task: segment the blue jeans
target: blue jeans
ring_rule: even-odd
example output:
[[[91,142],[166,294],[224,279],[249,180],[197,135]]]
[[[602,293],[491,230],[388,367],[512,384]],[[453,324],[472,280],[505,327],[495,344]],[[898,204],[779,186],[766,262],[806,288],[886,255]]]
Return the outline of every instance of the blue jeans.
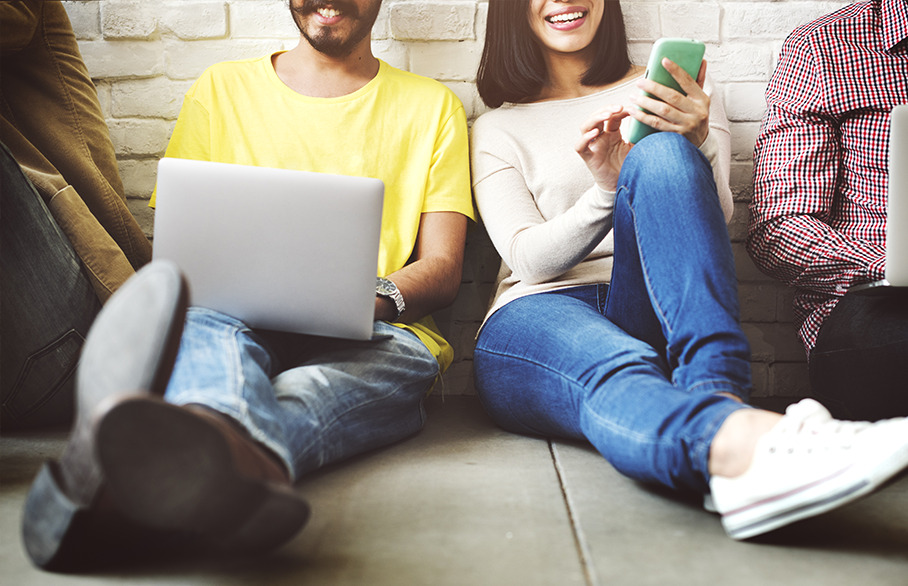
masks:
[[[740,328],[736,280],[730,244],[709,163],[683,136],[661,132],[644,139],[632,149],[622,168],[614,215],[614,263],[610,284],[590,285],[531,295],[512,301],[494,313],[482,327],[474,357],[477,389],[488,411],[501,426],[516,433],[586,439],[620,472],[639,481],[660,483],[672,488],[708,492],[708,456],[713,437],[728,415],[747,406],[718,392],[747,400],[751,386],[749,345]]]
[[[283,461],[294,480],[323,465],[398,441],[421,430],[425,419],[423,400],[440,372],[434,356],[414,334],[383,322],[375,322],[374,336],[385,336],[381,341],[362,342],[253,330],[237,319],[212,310],[193,307],[188,312],[178,357],[164,398],[178,405],[201,404],[232,418]]]

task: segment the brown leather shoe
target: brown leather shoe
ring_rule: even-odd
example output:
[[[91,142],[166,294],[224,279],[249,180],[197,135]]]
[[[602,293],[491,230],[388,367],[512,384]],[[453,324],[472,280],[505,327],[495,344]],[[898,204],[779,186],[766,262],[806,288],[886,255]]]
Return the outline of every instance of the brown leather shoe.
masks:
[[[218,430],[227,442],[238,473],[249,478],[260,479],[268,482],[290,484],[290,476],[285,466],[276,455],[260,444],[254,441],[242,427],[233,420],[217,411],[202,405],[185,405],[186,409],[206,421]]]
[[[286,470],[269,451],[255,442],[236,424],[227,418],[206,408],[175,406],[152,397],[131,397],[114,402],[99,417],[96,430],[98,456],[111,498],[122,514],[137,524],[154,529],[194,534],[207,549],[250,554],[274,549],[291,539],[308,521],[309,507],[290,485]]]
[[[27,496],[22,518],[22,536],[26,552],[35,565],[44,569],[62,571],[81,569],[95,562],[95,552],[104,557],[107,548],[95,545],[118,523],[108,517],[99,505],[104,479],[95,456],[94,413],[99,404],[115,396],[164,394],[178,350],[188,301],[187,283],[175,264],[165,261],[158,261],[145,266],[113,295],[98,315],[89,332],[81,355],[76,377],[77,417],[71,436],[59,462],[49,461],[42,467]]]

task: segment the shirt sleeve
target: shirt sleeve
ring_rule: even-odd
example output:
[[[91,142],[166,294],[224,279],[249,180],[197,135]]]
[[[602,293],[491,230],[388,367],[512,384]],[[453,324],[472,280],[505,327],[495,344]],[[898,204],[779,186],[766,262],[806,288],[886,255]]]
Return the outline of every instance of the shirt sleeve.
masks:
[[[879,246],[854,241],[830,225],[836,201],[841,155],[836,118],[823,107],[826,83],[807,42],[790,39],[783,50],[776,70],[767,89],[767,109],[755,147],[754,162],[754,190],[747,241],[748,251],[759,268],[768,274],[790,285],[826,294],[843,295],[852,284],[883,277],[883,252]]]
[[[723,102],[710,77],[708,75],[703,89],[710,97],[709,131],[706,138],[699,148],[710,163],[712,167],[720,205],[726,222],[730,222],[734,209],[734,204],[729,182],[731,154],[731,142],[729,124]]]
[[[475,219],[470,189],[468,133],[464,109],[458,102],[440,128],[436,141],[428,177],[428,181],[422,213],[449,211],[459,212],[471,219]]]
[[[515,277],[528,284],[538,284],[558,277],[585,259],[611,230],[615,193],[605,191],[594,185],[584,193],[570,209],[547,221],[539,211],[520,171],[496,154],[496,149],[505,147],[494,139],[494,129],[479,125],[474,127],[473,167],[478,179],[474,185],[474,198],[487,232],[496,249]]]

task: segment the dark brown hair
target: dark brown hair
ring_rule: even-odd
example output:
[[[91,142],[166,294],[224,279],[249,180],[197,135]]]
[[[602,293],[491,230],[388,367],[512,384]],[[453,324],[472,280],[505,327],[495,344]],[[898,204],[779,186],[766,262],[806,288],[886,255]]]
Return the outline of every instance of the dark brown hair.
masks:
[[[483,51],[477,76],[477,87],[481,98],[486,105],[493,108],[500,106],[504,102],[524,102],[532,99],[539,94],[549,79],[542,51],[529,24],[528,12],[529,0],[489,0],[488,17]],[[624,22],[619,0],[605,0],[603,17],[592,43],[594,47],[594,55],[591,65],[581,80],[582,84],[588,86],[604,85],[622,78],[630,67]]]

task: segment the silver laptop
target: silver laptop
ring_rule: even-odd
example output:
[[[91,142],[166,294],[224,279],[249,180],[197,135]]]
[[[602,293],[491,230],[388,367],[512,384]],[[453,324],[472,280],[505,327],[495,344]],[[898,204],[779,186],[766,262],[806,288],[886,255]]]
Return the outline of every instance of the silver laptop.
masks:
[[[848,290],[864,294],[883,294],[893,288],[908,288],[908,104],[896,106],[892,111],[890,120],[889,173],[885,269],[885,279],[852,287]]]
[[[216,310],[243,320],[249,327],[368,341],[372,337],[375,292],[384,185],[376,179],[180,159],[163,158],[158,166],[153,258],[175,261],[189,281],[191,304]]]

